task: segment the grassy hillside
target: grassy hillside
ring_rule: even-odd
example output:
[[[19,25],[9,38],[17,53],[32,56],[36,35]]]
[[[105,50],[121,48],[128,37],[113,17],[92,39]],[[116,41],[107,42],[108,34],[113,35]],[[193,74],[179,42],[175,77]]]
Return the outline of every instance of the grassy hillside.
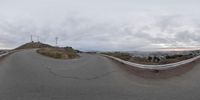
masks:
[[[24,44],[20,46],[13,50],[29,49],[31,49],[38,48],[37,53],[50,57],[60,59],[71,59],[79,57],[77,53],[81,52],[77,50],[75,50],[71,47],[67,47],[63,48],[59,47],[55,47],[50,45],[38,42],[30,42],[25,44]]]
[[[43,55],[46,56],[58,59],[71,59],[79,57],[75,50],[74,49],[70,47],[65,47],[67,48],[42,48],[37,50],[38,53]]]
[[[25,44],[24,44],[16,48],[15,50],[26,49],[40,48],[48,48],[46,47],[50,48],[54,46],[50,46],[50,45],[38,42],[30,42]]]

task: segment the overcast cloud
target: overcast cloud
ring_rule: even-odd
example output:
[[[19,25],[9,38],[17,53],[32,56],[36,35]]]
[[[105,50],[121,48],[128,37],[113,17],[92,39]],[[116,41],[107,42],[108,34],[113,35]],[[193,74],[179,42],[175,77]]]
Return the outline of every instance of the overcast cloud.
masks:
[[[55,45],[55,37],[59,37],[59,46],[71,46],[78,49],[85,50],[122,50],[126,51],[139,50],[151,50],[157,48],[186,47],[200,47],[200,14],[198,11],[200,8],[198,0],[161,0],[137,0],[98,0],[100,1],[92,0],[14,0],[0,0],[0,48],[13,48],[19,45],[30,41],[30,35],[33,35],[35,41],[37,41],[37,36],[41,42],[47,43]]]

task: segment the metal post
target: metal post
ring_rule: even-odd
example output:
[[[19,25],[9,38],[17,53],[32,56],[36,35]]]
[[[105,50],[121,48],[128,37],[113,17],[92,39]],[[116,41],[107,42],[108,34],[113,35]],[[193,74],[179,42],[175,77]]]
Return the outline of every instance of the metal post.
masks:
[[[40,41],[39,40],[39,36],[37,36],[37,38],[38,44]]]
[[[58,37],[55,38],[56,42],[56,48],[58,45]]]
[[[33,38],[31,34],[31,42],[33,42]]]

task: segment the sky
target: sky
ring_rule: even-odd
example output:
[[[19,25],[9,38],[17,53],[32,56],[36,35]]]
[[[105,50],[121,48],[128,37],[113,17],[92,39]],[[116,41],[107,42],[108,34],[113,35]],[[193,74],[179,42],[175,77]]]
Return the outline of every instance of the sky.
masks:
[[[0,49],[9,48],[14,48],[25,43],[30,42],[30,36],[32,35],[34,41],[39,41],[53,45],[55,45],[55,38],[58,37],[58,46],[71,46],[77,49],[83,50],[112,51],[127,51],[154,50],[160,48],[200,48],[200,15],[199,11],[200,7],[200,0],[0,0]]]

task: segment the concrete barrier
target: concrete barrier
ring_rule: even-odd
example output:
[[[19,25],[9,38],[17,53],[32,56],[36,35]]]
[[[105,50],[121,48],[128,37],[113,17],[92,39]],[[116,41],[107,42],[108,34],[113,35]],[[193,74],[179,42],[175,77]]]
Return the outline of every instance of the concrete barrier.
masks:
[[[107,57],[113,59],[121,63],[131,66],[140,68],[145,69],[159,70],[163,70],[171,68],[173,68],[183,65],[190,63],[200,58],[200,56],[197,56],[189,59],[174,63],[167,64],[157,65],[147,65],[135,63],[123,60],[112,56],[104,55],[102,55]]]

